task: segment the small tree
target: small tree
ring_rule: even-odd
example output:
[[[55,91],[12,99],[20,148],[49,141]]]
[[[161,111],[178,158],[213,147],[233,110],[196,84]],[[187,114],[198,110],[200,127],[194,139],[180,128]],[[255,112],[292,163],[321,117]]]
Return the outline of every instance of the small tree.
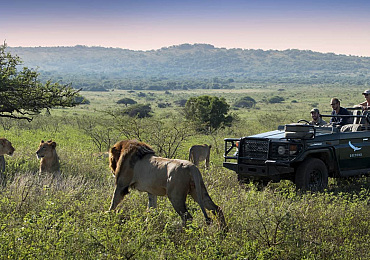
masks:
[[[130,107],[129,107],[123,111],[123,114],[126,114],[130,116],[131,117],[136,117],[140,118],[151,117],[152,115],[151,116],[152,111],[150,105],[138,104],[137,104]]]
[[[230,125],[232,121],[232,116],[228,114],[230,106],[229,106],[224,98],[220,98],[212,96],[208,96],[204,95],[206,96],[192,97],[186,102],[184,110],[186,119],[192,122],[196,125],[197,129],[201,131],[205,131],[211,133],[225,125]]]
[[[248,96],[244,96],[246,97],[243,97],[236,101],[234,105],[235,107],[250,108],[254,107],[256,103],[256,101],[252,98]]]
[[[136,104],[138,103],[134,100],[130,98],[123,98],[119,100],[115,103],[120,104],[124,104],[126,106],[130,104],[130,105],[132,104]]]
[[[106,111],[108,115],[112,116],[115,119],[110,121],[116,130],[126,139],[135,139],[150,144],[155,150],[157,155],[169,158],[176,158],[178,154],[179,148],[184,146],[189,137],[194,136],[194,131],[192,127],[189,127],[189,124],[180,118],[176,117],[172,117],[167,120],[130,117],[121,113],[117,113],[117,111]]]
[[[6,52],[6,43],[0,46],[0,117],[7,117],[11,118],[32,120],[32,116],[39,114],[44,109],[50,109],[56,107],[71,107],[77,105],[76,98],[78,96],[78,90],[74,90],[70,84],[64,85],[48,81],[44,84],[40,82],[38,78],[39,74],[34,70],[25,67],[21,70],[17,69],[22,63],[21,59]]]

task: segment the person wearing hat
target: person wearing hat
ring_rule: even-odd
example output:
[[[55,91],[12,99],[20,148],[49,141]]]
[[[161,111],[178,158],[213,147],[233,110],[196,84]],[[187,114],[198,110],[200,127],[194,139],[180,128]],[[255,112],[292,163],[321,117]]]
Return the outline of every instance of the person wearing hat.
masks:
[[[331,117],[330,122],[331,125],[338,126],[342,126],[348,123],[348,121],[349,117],[341,117],[338,115],[350,115],[349,111],[347,109],[340,106],[340,102],[338,98],[332,98],[330,104],[333,110],[331,114],[334,117]]]
[[[312,121],[308,122],[310,123],[310,125],[322,126],[327,124],[328,123],[324,120],[322,118],[320,114],[319,109],[315,108],[314,108],[309,112],[311,113]]]
[[[370,108],[370,90],[366,90],[362,93],[364,96],[366,101],[363,102],[355,106],[357,108],[362,108],[364,110],[369,110]]]

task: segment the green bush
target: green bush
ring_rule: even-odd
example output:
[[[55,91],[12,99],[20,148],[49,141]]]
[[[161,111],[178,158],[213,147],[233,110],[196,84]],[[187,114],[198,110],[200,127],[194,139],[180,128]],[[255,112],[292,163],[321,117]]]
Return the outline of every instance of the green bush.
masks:
[[[274,96],[268,99],[268,103],[274,104],[276,103],[280,103],[284,101],[285,99],[282,97],[278,96]]]
[[[243,108],[253,108],[256,104],[256,102],[252,97],[246,96],[244,97],[243,97],[238,100],[234,103],[234,107]]]

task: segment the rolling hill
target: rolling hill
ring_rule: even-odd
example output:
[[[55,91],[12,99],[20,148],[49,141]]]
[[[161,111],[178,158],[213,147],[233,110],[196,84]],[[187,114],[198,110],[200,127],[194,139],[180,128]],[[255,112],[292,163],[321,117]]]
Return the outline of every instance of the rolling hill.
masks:
[[[141,86],[145,88],[157,81],[160,87],[166,82],[167,87],[171,81],[173,89],[179,87],[178,81],[194,81],[221,82],[221,87],[226,86],[231,82],[269,83],[321,84],[326,83],[331,84],[335,83],[346,84],[366,85],[370,83],[370,57],[351,56],[292,49],[282,51],[270,50],[233,49],[217,48],[208,44],[184,44],[148,51],[136,51],[116,48],[90,47],[80,45],[72,47],[8,47],[7,51],[19,55],[24,62],[24,66],[38,68],[42,79],[50,79],[73,83],[75,87],[94,84],[110,88],[128,88],[137,87],[139,82],[152,82]]]

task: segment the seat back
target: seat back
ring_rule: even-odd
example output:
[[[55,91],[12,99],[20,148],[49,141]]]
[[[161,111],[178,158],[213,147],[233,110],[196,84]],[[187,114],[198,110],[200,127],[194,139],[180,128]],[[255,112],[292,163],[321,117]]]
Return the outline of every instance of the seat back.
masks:
[[[357,117],[353,117],[353,124],[359,124],[361,123],[361,119],[363,118]],[[362,113],[362,111],[360,110],[353,110],[353,115],[361,115]]]

